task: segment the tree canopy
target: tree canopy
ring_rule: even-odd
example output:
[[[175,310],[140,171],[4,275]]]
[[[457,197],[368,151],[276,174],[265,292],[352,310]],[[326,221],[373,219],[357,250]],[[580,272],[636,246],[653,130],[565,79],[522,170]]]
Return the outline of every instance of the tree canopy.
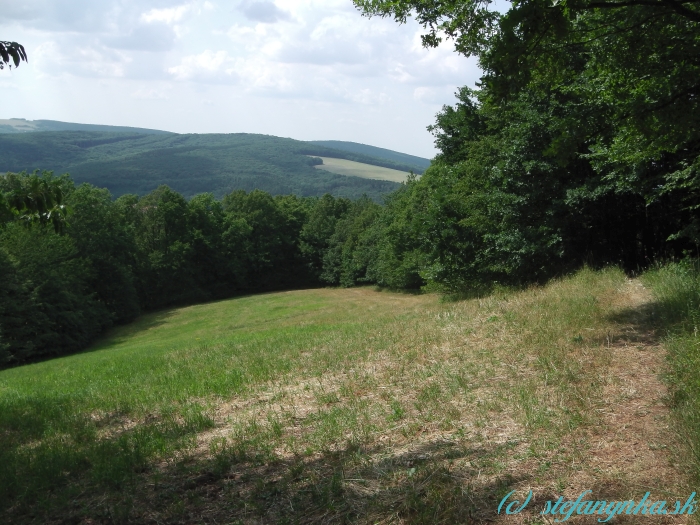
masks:
[[[54,177],[52,173],[35,171],[32,175],[19,176],[13,173],[8,173],[4,178],[0,179],[0,219],[5,215],[6,220],[12,218],[27,225],[37,223],[41,225],[51,224],[57,233],[62,232],[64,228],[68,209],[64,203],[64,194],[68,185],[73,184],[65,177]]]
[[[455,106],[443,108],[431,130],[441,154],[416,186],[417,214],[423,214],[422,230],[434,228],[422,250],[432,256],[424,274],[445,282],[462,283],[477,279],[538,279],[583,262],[622,264],[631,269],[646,265],[656,257],[679,254],[700,242],[700,224],[696,213],[700,204],[700,107],[700,13],[696,2],[636,0],[625,1],[545,0],[513,1],[505,12],[498,12],[490,1],[456,0],[355,0],[355,4],[366,16],[390,16],[403,23],[411,16],[424,26],[423,45],[436,47],[445,37],[454,39],[458,53],[477,56],[484,73],[476,89],[461,88]]]

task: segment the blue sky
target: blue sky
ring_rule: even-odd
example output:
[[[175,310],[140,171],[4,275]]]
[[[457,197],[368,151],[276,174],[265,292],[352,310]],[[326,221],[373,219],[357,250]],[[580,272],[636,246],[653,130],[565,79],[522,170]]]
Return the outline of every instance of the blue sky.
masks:
[[[457,87],[476,83],[480,73],[475,61],[455,54],[450,43],[430,51],[420,47],[420,27],[412,22],[402,26],[390,20],[363,18],[349,0],[241,0],[237,1],[105,0],[1,0],[0,40],[17,41],[25,45],[30,63],[0,73],[0,118],[49,119],[88,123],[148,127],[186,133],[263,133],[305,140],[330,139],[355,141],[428,157],[434,155],[433,139],[426,129],[443,104],[452,104]]]

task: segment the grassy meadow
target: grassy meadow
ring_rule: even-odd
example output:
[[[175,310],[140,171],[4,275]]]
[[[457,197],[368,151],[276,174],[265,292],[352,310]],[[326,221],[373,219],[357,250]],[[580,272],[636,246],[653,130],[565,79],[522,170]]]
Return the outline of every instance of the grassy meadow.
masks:
[[[393,169],[362,163],[344,159],[325,157],[318,157],[323,160],[323,164],[314,166],[316,169],[330,172],[336,174],[348,176],[353,176],[367,179],[384,180],[394,182],[405,182],[409,173]]]
[[[0,372],[0,512],[4,523],[542,523],[537,514],[546,501],[592,489],[597,500],[640,499],[648,489],[658,499],[676,499],[690,493],[679,460],[687,446],[668,429],[674,420],[664,402],[668,391],[658,375],[665,369],[665,352],[653,327],[663,306],[643,284],[614,269],[599,272],[587,270],[545,286],[452,302],[433,295],[396,294],[368,288],[307,290],[264,294],[158,312],[113,331],[88,352]],[[522,516],[496,515],[499,499],[512,490],[534,492],[534,500]]]

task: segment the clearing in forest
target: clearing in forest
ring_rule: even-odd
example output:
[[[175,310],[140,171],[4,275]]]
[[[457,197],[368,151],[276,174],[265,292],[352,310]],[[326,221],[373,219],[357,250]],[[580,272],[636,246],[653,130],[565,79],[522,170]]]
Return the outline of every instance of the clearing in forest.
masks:
[[[588,488],[597,500],[639,500],[649,490],[655,499],[685,499],[691,493],[677,463],[678,454],[659,376],[664,369],[664,354],[648,324],[653,304],[647,289],[618,270],[583,271],[571,277],[519,292],[501,292],[485,298],[447,302],[434,295],[393,294],[367,288],[294,291],[239,298],[152,314],[114,331],[90,352],[0,372],[0,511],[9,523],[346,523],[550,523],[538,515],[545,501],[575,497]],[[533,501],[520,516],[497,515],[498,502],[512,489],[523,495],[533,490]],[[687,523],[687,517],[621,516],[614,522]],[[596,522],[591,516],[570,518],[570,522]]]
[[[314,166],[318,169],[341,175],[350,176],[354,176],[368,179],[385,180],[395,182],[406,182],[409,173],[393,169],[361,163],[344,159],[325,157],[317,157],[323,159],[323,164]]]

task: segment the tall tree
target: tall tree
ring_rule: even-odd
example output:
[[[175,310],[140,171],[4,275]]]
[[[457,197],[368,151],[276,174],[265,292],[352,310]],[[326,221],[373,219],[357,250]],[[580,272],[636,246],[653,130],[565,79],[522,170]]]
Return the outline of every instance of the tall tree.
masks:
[[[71,220],[66,232],[73,240],[79,255],[88,261],[92,271],[87,275],[88,284],[96,299],[109,313],[108,323],[121,323],[133,320],[140,313],[139,300],[135,283],[135,271],[137,267],[137,248],[133,232],[122,218],[108,190],[96,188],[88,184],[83,184],[68,194],[67,199],[71,209]]]

